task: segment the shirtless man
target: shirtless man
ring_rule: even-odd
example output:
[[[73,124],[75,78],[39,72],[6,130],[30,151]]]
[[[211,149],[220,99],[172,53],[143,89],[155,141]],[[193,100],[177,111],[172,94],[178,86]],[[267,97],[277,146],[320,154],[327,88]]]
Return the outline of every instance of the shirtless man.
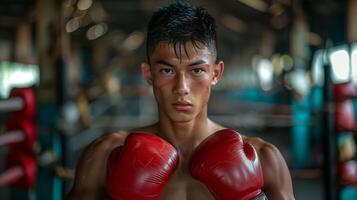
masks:
[[[154,95],[158,106],[158,122],[148,126],[130,131],[138,131],[156,135],[174,147],[179,157],[179,163],[160,193],[160,200],[213,200],[214,196],[203,183],[194,179],[190,173],[188,165],[194,151],[202,141],[216,132],[226,128],[210,120],[207,115],[207,105],[212,87],[218,83],[224,71],[224,61],[217,61],[216,31],[214,19],[202,8],[179,3],[174,3],[155,12],[148,25],[147,44],[147,62],[140,64],[143,77],[153,88]],[[68,195],[66,199],[103,199],[106,195],[106,185],[116,183],[110,182],[106,184],[107,166],[107,161],[111,152],[118,147],[123,145],[129,133],[125,131],[119,131],[114,133],[102,136],[89,145],[82,155],[78,164],[73,188]],[[253,145],[259,158],[264,185],[261,189],[269,200],[283,200],[294,199],[291,177],[286,164],[279,150],[273,145],[258,138],[242,136],[244,141]]]

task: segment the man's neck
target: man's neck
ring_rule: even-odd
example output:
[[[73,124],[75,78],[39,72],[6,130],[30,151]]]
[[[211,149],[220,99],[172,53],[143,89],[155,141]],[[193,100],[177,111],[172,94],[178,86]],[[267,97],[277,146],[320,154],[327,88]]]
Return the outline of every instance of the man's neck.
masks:
[[[165,139],[175,146],[176,148],[189,150],[195,148],[201,141],[214,132],[218,130],[220,126],[213,122],[205,115],[200,115],[193,119],[189,121],[185,122],[176,122],[171,120],[166,116],[159,115],[160,119],[158,123],[158,133],[161,137]]]

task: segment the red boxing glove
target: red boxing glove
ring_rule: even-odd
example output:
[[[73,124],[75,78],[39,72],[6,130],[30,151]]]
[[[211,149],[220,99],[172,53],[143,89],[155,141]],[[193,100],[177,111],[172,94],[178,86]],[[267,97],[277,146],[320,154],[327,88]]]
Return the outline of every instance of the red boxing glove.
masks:
[[[142,133],[132,133],[127,138],[123,146],[113,150],[108,159],[106,188],[108,197],[115,200],[155,200],[159,199],[161,193],[168,182],[176,167],[179,161],[178,153],[172,145],[160,138],[154,135]]]
[[[258,156],[253,146],[243,141],[240,134],[233,130],[227,129],[223,129],[206,138],[195,150],[192,154],[189,163],[189,169],[192,176],[194,178],[205,184],[216,200],[239,200],[262,199],[267,199],[261,189],[264,184],[262,171],[258,157]]]

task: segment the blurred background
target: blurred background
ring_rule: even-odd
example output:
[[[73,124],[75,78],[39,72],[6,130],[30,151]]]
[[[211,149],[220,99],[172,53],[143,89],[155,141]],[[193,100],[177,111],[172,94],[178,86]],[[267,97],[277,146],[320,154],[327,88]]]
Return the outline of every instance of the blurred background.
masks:
[[[121,129],[126,130],[156,121],[156,106],[151,89],[141,78],[139,65],[145,58],[145,27],[153,11],[171,1],[157,0],[0,0],[0,199],[63,199],[72,186],[75,167],[80,154],[87,145],[99,136]],[[357,170],[355,141],[357,132],[357,0],[191,0],[192,5],[203,5],[215,17],[218,29],[218,57],[225,61],[225,73],[221,82],[214,87],[209,106],[209,115],[211,119],[247,135],[258,136],[276,145],[282,153],[290,169],[296,199],[343,199],[357,199]]]

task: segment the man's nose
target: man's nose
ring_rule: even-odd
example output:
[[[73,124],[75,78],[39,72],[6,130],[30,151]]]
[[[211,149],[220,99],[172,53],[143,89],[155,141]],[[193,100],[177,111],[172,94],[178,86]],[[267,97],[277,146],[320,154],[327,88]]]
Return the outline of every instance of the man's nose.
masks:
[[[176,83],[174,89],[174,93],[180,95],[180,96],[189,94],[189,81],[185,75],[186,74],[181,73],[177,75],[176,79]]]

